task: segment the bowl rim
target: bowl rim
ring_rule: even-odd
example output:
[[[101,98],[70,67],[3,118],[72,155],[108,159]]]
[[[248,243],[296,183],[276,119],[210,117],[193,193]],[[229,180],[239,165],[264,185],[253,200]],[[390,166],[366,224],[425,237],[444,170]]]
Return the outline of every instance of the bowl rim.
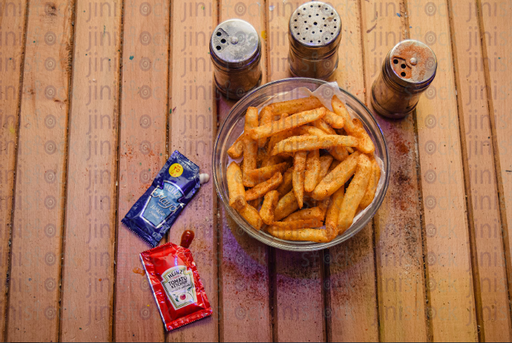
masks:
[[[250,225],[243,220],[241,223],[239,219],[234,213],[234,209],[229,206],[229,200],[224,197],[222,192],[221,181],[218,177],[215,166],[221,163],[220,158],[216,159],[220,142],[219,138],[232,114],[240,105],[246,99],[263,88],[288,82],[299,82],[314,84],[321,86],[330,82],[318,79],[302,77],[290,77],[265,83],[249,92],[242,98],[235,103],[218,129],[212,153],[212,169],[215,188],[217,194],[229,215],[243,231],[255,239],[269,246],[282,250],[298,252],[316,251],[329,248],[339,244],[351,238],[361,231],[371,221],[382,204],[388,189],[390,177],[390,166],[389,153],[385,137],[379,124],[372,113],[365,104],[349,92],[338,86],[338,89],[347,96],[358,103],[368,114],[367,120],[372,122],[376,127],[382,138],[383,143],[382,147],[385,154],[385,178],[382,190],[378,196],[376,204],[368,213],[368,220],[346,236],[339,236],[331,241],[325,243],[294,241],[285,240],[274,237],[263,231],[257,230],[251,227],[248,230],[244,225]],[[297,84],[297,88],[303,86]]]

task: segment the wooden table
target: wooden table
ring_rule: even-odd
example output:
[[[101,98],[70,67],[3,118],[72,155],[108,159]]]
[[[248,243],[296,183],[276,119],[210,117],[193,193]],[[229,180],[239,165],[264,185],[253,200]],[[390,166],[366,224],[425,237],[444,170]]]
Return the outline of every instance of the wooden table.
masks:
[[[298,341],[512,340],[510,302],[512,289],[511,238],[507,219],[512,217],[512,178],[511,23],[512,4],[502,1],[408,0],[332,0],[343,21],[343,36],[339,52],[340,64],[333,80],[368,104],[369,90],[386,53],[402,38],[420,39],[433,47],[439,61],[437,78],[422,97],[415,113],[398,122],[377,117],[388,143],[392,165],[391,180],[387,196],[373,223],[348,242],[318,253],[299,254],[273,250],[248,237],[230,221],[215,195],[213,181],[204,186],[173,227],[165,241],[177,242],[184,229],[194,229],[197,237],[191,246],[214,311],[213,316],[166,335],[137,255],[148,247],[119,222],[148,186],[171,152],[178,149],[211,175],[211,154],[217,128],[234,103],[215,97],[208,43],[213,28],[221,21],[236,17],[249,21],[261,35],[263,46],[263,82],[289,77],[287,26],[290,14],[302,1],[276,0],[128,1],[4,0],[0,4],[0,272],[6,279],[0,283],[0,323],[4,340],[231,341],[235,340]]]

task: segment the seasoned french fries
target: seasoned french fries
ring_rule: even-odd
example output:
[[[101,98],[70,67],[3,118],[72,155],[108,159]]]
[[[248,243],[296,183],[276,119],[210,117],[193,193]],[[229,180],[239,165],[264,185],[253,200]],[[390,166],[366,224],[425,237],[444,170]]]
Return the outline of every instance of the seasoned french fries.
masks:
[[[310,218],[306,219],[298,220],[293,221],[281,222],[278,221],[273,223],[272,227],[281,229],[292,230],[302,229],[306,228],[310,228],[319,227],[323,225],[323,223],[321,220]]]
[[[344,232],[349,228],[352,223],[357,210],[364,195],[365,194],[372,170],[372,164],[369,158],[365,154],[361,154],[358,158],[357,170],[356,171],[354,177],[351,182],[346,191],[346,193],[343,199],[338,219],[338,235]]]
[[[277,189],[278,193],[279,191],[280,198],[290,192],[293,188],[292,180],[293,176],[293,168],[289,168],[284,174],[283,177],[283,181]]]
[[[275,220],[278,221],[286,217],[297,210],[299,207],[297,200],[293,191],[294,190],[292,190],[280,199],[276,207],[275,212]]]
[[[326,149],[341,146],[349,146],[358,147],[358,141],[355,137],[349,136],[328,135],[322,136],[307,136],[294,136],[286,139],[276,144],[271,153],[271,155],[275,155],[285,153],[293,153],[301,151],[309,151],[319,149]]]
[[[375,147],[372,141],[361,122],[357,119],[351,119],[345,106],[336,96],[333,96],[331,103],[333,108],[334,112],[340,116],[344,118],[344,128],[347,134],[354,136],[358,138],[360,142],[359,146],[357,148],[362,152],[367,154],[371,154],[375,151]]]
[[[373,155],[375,146],[360,120],[351,118],[344,104],[335,95],[331,101],[333,112],[324,106],[319,99],[312,97],[274,103],[264,107],[259,114],[257,108],[249,107],[245,115],[244,132],[226,152],[231,158],[241,162],[230,162],[226,173],[229,195],[229,204],[256,230],[264,229],[274,237],[286,240],[317,242],[330,242],[349,228],[358,211],[362,211],[371,204],[375,196],[381,173],[380,167]]]
[[[333,238],[327,237],[327,230],[321,229],[313,229],[309,228],[293,230],[283,229],[275,226],[271,226],[267,231],[273,236],[280,239],[294,241],[308,241],[320,243],[324,243],[332,241]]]
[[[258,230],[262,229],[263,223],[263,222],[257,210],[252,206],[248,204],[238,211],[241,216],[254,228]]]
[[[330,111],[327,111],[325,116],[324,118],[325,122],[331,126],[333,128],[339,129],[344,127],[344,118]]]
[[[265,196],[264,195],[270,191],[277,189],[283,180],[282,174],[280,172],[276,172],[273,177],[265,181],[246,191],[245,197],[248,202]]]
[[[372,174],[368,183],[368,185],[364,196],[359,206],[361,210],[362,209],[363,209],[370,205],[374,198],[379,180],[380,178],[381,171],[379,166],[376,160],[374,158],[371,160],[372,164]]]
[[[294,193],[298,202],[299,208],[303,208],[304,187],[304,183],[306,164],[307,157],[308,153],[306,152],[297,152],[294,157],[294,168],[292,176],[292,184]]]
[[[309,97],[307,98],[303,98],[286,101],[274,103],[269,106],[273,113],[276,114],[287,113],[292,114],[296,113],[300,111],[305,111],[315,109],[323,106],[318,98],[314,97]]]
[[[311,194],[311,198],[318,200],[322,200],[331,195],[344,185],[354,173],[358,164],[358,158],[360,154],[356,152],[348,157],[345,161],[342,162],[334,169],[327,175],[322,180],[317,186]]]
[[[265,224],[270,225],[274,222],[274,215],[277,204],[279,200],[279,191],[273,190],[265,194],[262,206],[260,210],[260,216]]]
[[[245,189],[242,183],[242,172],[239,166],[236,162],[231,162],[227,169],[227,178],[229,197],[229,205],[237,210],[240,210],[247,205],[245,194]]]
[[[339,214],[344,196],[344,187],[340,187],[332,196],[326,215],[325,224],[328,238],[332,236],[334,238],[337,234],[338,220]]]
[[[320,163],[320,154],[319,150],[314,150],[309,152],[307,156],[306,163],[306,167],[304,181],[304,192],[312,192],[315,188],[317,184],[318,174],[319,176],[321,166]]]
[[[241,157],[243,153],[243,139],[247,136],[244,134],[240,136],[239,136],[235,142],[233,144],[227,151],[228,155],[233,159],[237,159]]]
[[[279,164],[275,165],[268,166],[257,169],[252,170],[247,172],[243,174],[243,185],[246,187],[254,187],[259,183],[269,179],[277,172],[283,173],[288,167],[288,162],[284,162]]]
[[[325,213],[323,209],[319,207],[312,207],[314,208],[303,209],[293,213],[288,216],[281,221],[285,222],[303,220],[311,219],[315,219],[319,221],[323,221],[325,216]]]
[[[312,110],[301,112],[279,120],[260,126],[249,131],[247,133],[252,139],[256,140],[268,137],[274,134],[292,129],[306,124],[312,122],[325,116],[326,112],[324,108],[320,108]]]

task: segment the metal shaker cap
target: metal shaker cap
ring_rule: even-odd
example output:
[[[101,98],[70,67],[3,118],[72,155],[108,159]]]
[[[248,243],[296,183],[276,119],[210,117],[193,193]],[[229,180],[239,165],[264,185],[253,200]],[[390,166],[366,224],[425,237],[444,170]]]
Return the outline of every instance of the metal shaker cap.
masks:
[[[298,56],[309,58],[313,55],[314,58],[320,58],[336,50],[341,39],[341,19],[339,15],[331,5],[318,1],[306,3],[297,8],[292,15],[289,22],[290,42],[291,47]]]
[[[234,69],[243,69],[249,67],[254,63],[259,63],[261,56],[261,45],[258,34],[252,25],[240,19],[231,19],[223,22],[216,27],[211,37],[210,46],[210,54],[214,63],[218,68],[231,70]]]
[[[435,76],[437,68],[437,59],[432,49],[422,42],[415,40],[404,40],[395,45],[387,56],[388,61],[386,61],[385,66],[387,70],[387,75],[392,83],[408,88],[417,92],[420,92],[427,88],[433,80]]]

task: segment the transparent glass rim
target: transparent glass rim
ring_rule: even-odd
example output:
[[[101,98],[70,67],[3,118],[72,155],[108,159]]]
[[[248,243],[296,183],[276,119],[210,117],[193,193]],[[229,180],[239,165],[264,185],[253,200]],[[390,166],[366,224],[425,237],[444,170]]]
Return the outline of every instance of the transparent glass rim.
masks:
[[[325,243],[290,241],[276,238],[261,230],[256,230],[235,210],[229,204],[229,197],[227,186],[223,185],[227,164],[223,165],[221,156],[227,152],[226,141],[230,134],[222,135],[230,131],[234,125],[229,126],[237,113],[240,118],[249,106],[248,102],[255,100],[254,97],[264,89],[274,86],[289,83],[295,88],[313,85],[317,88],[329,82],[318,79],[295,77],[287,78],[267,83],[251,91],[235,104],[221,125],[215,141],[212,159],[213,178],[217,193],[227,213],[247,234],[265,244],[282,250],[302,252],[322,250],[339,244],[351,238],[364,228],[372,219],[384,200],[388,188],[390,175],[390,167],[388,150],[385,138],[379,124],[366,106],[358,99],[348,92],[338,87],[343,94],[355,102],[366,115],[360,115],[353,109],[367,130],[371,132],[370,137],[378,136],[380,142],[374,142],[376,146],[376,152],[383,162],[385,170],[385,178],[383,187],[375,196],[370,208],[365,214],[344,233],[340,235],[330,242]],[[260,102],[262,103],[271,97],[266,97]]]

